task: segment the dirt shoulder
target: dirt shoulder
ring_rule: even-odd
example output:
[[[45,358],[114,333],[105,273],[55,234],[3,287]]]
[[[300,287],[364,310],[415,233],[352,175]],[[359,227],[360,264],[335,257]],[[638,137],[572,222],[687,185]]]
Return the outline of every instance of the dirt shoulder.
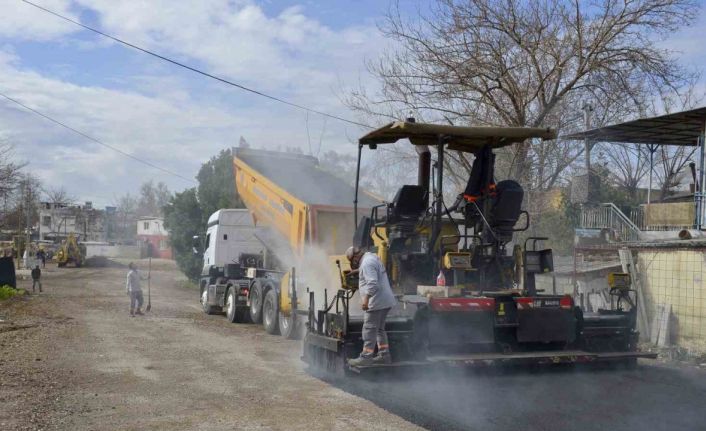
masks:
[[[236,429],[327,430],[331,429],[400,430],[419,428],[367,401],[336,388],[306,374],[299,359],[300,343],[268,335],[259,326],[229,324],[221,316],[205,316],[198,308],[197,293],[182,287],[179,274],[172,265],[160,263],[152,273],[152,311],[148,316],[132,318],[128,315],[128,299],[124,290],[125,271],[121,268],[48,268],[44,273],[45,293],[0,303],[0,314],[5,322],[0,324],[0,430],[231,430]],[[26,280],[19,286],[32,289]]]

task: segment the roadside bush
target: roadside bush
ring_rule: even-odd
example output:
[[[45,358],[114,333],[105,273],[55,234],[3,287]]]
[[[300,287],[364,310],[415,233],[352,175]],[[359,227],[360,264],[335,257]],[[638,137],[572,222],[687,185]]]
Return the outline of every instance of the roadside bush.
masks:
[[[22,289],[15,289],[8,285],[4,285],[0,287],[0,300],[5,300],[15,296],[25,295],[25,291]]]

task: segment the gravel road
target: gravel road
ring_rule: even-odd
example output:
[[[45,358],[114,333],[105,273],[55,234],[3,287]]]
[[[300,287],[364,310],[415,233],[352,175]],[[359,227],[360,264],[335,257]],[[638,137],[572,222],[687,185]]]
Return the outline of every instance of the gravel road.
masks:
[[[556,370],[537,372],[456,373],[452,375],[375,375],[341,381],[323,381],[308,375],[299,359],[300,343],[265,334],[260,326],[228,324],[222,316],[206,316],[199,309],[197,291],[183,287],[178,273],[171,263],[156,263],[152,281],[152,312],[143,317],[129,318],[124,287],[125,268],[47,268],[44,294],[0,303],[0,430],[411,430],[415,429],[524,430],[706,430],[702,406],[706,396],[706,372],[699,369],[642,363],[637,370]]]
[[[130,318],[124,284],[126,270],[121,268],[48,268],[45,272],[45,293],[0,305],[0,314],[5,322],[0,324],[0,430],[7,430],[288,430],[417,430],[421,428],[363,399],[307,375],[299,359],[300,343],[268,335],[258,326],[228,324],[222,316],[205,316],[198,307],[198,292],[180,287],[178,272],[170,265],[161,262],[161,269],[152,272],[152,312],[143,317]]]

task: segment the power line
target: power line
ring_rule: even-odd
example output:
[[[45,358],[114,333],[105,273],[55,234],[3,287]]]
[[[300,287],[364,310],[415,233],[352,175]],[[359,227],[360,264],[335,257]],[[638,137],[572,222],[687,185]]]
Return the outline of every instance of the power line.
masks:
[[[6,99],[47,120],[52,122],[73,132],[93,142],[110,149],[136,161],[163,172],[177,177],[192,183],[196,183],[195,180],[185,177],[177,173],[161,167],[150,162],[139,158],[120,149],[105,143],[72,127],[53,118],[24,104],[23,103],[0,92],[0,95]]]
[[[59,18],[117,42],[126,46],[140,51],[144,53],[196,73],[259,96],[305,111],[315,113],[323,116],[366,128],[373,129],[373,127],[366,124],[351,120],[285,100],[245,86],[215,75],[209,73],[159,54],[103,32],[99,30],[81,23],[51,10],[27,0],[19,0],[25,3],[36,8]]]

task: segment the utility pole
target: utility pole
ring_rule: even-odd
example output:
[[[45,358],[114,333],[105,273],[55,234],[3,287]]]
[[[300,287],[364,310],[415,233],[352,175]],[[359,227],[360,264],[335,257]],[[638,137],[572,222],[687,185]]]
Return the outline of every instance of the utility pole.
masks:
[[[585,102],[582,107],[583,111],[584,111],[585,131],[590,130],[591,126],[591,116],[593,112],[593,107],[590,102]],[[590,142],[589,138],[585,136],[584,140],[585,150],[585,167],[587,175],[589,175],[591,171],[590,150],[591,152]]]
[[[30,245],[31,243],[31,203],[32,193],[30,181],[29,176],[26,181],[26,191],[27,195],[26,208],[26,236],[25,249],[27,258],[24,263],[26,268],[29,268]]]
[[[591,173],[591,159],[590,155],[591,151],[591,144],[588,136],[584,136],[585,154],[586,185],[586,202],[591,202],[594,197],[594,182]],[[584,112],[584,119],[585,123],[584,128],[584,133],[591,129],[591,118],[594,108],[590,102],[586,101],[581,108]]]

